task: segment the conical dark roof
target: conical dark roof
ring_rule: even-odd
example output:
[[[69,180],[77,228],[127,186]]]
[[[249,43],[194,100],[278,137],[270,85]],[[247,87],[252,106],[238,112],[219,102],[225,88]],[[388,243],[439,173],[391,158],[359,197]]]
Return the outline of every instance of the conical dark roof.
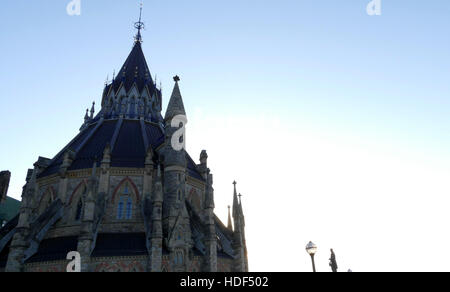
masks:
[[[186,115],[185,109],[184,106],[183,101],[179,87],[177,76],[173,79],[176,79],[175,85],[172,94],[166,111],[165,120],[169,120],[178,115]]]
[[[64,154],[69,150],[73,151],[75,157],[68,170],[90,169],[95,161],[99,167],[106,145],[111,147],[111,167],[144,168],[148,148],[151,147],[155,152],[164,142],[164,128],[154,119],[138,119],[135,114],[111,114],[103,109],[94,119],[88,121],[80,133],[50,161],[49,165],[39,174],[39,178],[56,174],[60,169],[64,159]],[[105,88],[104,99],[112,86],[117,94],[122,86],[127,92],[136,84],[140,93],[146,87],[152,96],[156,93],[157,103],[161,103],[161,93],[156,87],[150,73],[142,48],[140,41],[136,41],[132,50],[115,79]],[[183,114],[184,110],[178,83],[176,83],[169,107],[172,108],[172,113]],[[186,152],[188,163],[187,168],[189,175],[200,180],[204,180],[198,171],[195,163]]]
[[[161,95],[155,84],[153,80],[142,49],[142,44],[139,42],[135,42],[133,48],[119,72],[115,78],[112,83],[105,88],[105,94],[108,93],[111,87],[117,92],[122,85],[127,93],[131,88],[135,82],[137,86],[140,93],[143,89],[146,84],[151,95],[157,94],[160,98]]]

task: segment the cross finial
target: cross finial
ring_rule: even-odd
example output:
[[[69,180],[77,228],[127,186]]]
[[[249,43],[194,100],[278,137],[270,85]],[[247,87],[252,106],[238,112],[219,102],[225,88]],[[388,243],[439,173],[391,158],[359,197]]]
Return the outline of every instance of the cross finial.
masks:
[[[143,22],[142,23],[142,18],[143,2],[141,2],[140,5],[140,12],[139,21],[135,23],[135,27],[138,31],[138,32],[135,38],[135,42],[138,43],[142,43],[141,30],[145,28],[145,26]]]
[[[236,180],[235,182],[234,180],[233,185],[236,186],[237,184]]]
[[[175,78],[173,78],[175,82],[179,82],[181,80],[179,76],[177,75],[175,76],[173,77]]]

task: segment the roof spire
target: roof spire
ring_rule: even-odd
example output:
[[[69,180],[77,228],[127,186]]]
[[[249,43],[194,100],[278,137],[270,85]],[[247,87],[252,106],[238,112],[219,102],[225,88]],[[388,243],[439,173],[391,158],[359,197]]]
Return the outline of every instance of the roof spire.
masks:
[[[84,118],[86,124],[89,120],[89,109],[86,109],[86,114]]]
[[[238,198],[239,196],[239,211],[242,221],[242,222],[245,226],[245,222],[244,215],[242,205],[242,194],[239,193]]]
[[[170,120],[174,117],[178,115],[181,115],[186,116],[186,114],[181,94],[179,86],[179,81],[181,80],[179,76],[175,76],[174,78],[175,84],[166,112],[165,118],[165,122]]]
[[[231,230],[232,230],[232,226],[231,211],[231,206],[228,206],[228,224],[227,228]]]
[[[140,5],[140,12],[139,21],[135,23],[134,27],[138,30],[137,34],[135,38],[135,43],[142,43],[141,30],[145,28],[145,26],[143,22],[142,23],[142,18],[143,2],[141,2]]]
[[[233,218],[238,218],[240,214],[239,213],[239,203],[238,196],[236,188],[237,183],[235,180],[233,183],[234,187],[233,202]]]
[[[92,107],[90,112],[91,116],[90,114],[90,119],[93,119],[94,118],[95,110],[95,100],[92,105]]]

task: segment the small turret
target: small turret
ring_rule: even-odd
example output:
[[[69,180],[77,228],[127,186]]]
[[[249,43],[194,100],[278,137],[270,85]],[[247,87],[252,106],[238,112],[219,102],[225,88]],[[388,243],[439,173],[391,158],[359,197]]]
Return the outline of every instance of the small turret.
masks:
[[[214,209],[215,207],[214,198],[213,179],[213,175],[211,174],[209,168],[207,171],[207,182],[205,200],[205,204],[206,208],[210,209]]]
[[[201,165],[203,165],[207,166],[207,163],[208,155],[206,151],[207,150],[203,150],[201,153],[200,158]]]
[[[239,203],[237,191],[236,187],[237,183],[235,180],[233,183],[234,187],[233,200],[233,217],[235,221],[239,219],[240,217]],[[235,223],[235,228],[236,226],[236,221]]]
[[[179,76],[175,76],[174,78],[175,84],[171,98],[169,102],[165,117],[164,119],[167,125],[167,122],[172,120],[175,116],[180,115],[186,116],[186,114],[179,86],[179,81],[181,80]]]
[[[235,255],[234,264],[234,272],[243,272],[247,271],[246,258],[245,236],[244,232],[244,228],[242,224],[242,217],[241,206],[239,201],[237,192],[236,187],[237,182],[233,182],[234,186],[233,203],[233,218],[234,222],[233,241],[233,247]]]
[[[91,120],[94,119],[95,109],[95,102],[93,102],[90,113],[90,118]]]
[[[207,237],[205,241],[206,247],[206,270],[209,272],[217,272],[217,235],[215,227],[214,212],[214,206],[215,208],[214,200],[213,177],[208,168],[207,173],[207,184],[206,189],[205,208],[207,231]]]
[[[89,109],[86,109],[86,113],[84,117],[84,122],[80,128],[80,131],[82,131],[87,128],[88,125],[90,120],[89,113]]]
[[[184,124],[178,122],[178,114],[184,114],[184,109],[182,99],[178,84],[179,78],[175,77],[175,84],[171,99],[167,110],[165,124],[165,144],[162,151],[164,171],[163,180],[164,191],[163,214],[163,226],[169,240],[173,230],[181,224],[179,218],[184,211],[185,207],[186,193],[186,172],[187,166],[186,153],[183,145],[185,141]]]
[[[208,158],[208,155],[205,149],[201,152],[200,159],[200,164],[198,165],[198,169],[201,174],[206,181],[207,178],[208,166],[207,162]]]

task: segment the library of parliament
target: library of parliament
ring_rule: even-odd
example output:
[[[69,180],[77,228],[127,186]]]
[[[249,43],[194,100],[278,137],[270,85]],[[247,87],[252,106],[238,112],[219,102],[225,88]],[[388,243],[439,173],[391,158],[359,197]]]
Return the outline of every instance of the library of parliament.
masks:
[[[66,256],[75,250],[80,256],[80,272],[247,272],[248,268],[244,215],[240,197],[234,181],[234,193],[230,183],[230,196],[233,195],[233,205],[230,209],[226,225],[215,215],[213,176],[208,166],[208,156],[206,150],[199,153],[197,162],[182,148],[175,144],[183,143],[184,122],[178,122],[179,117],[186,117],[178,76],[174,76],[174,86],[166,112],[162,113],[162,92],[155,83],[143,53],[141,32],[143,24],[140,19],[135,25],[137,30],[132,50],[117,75],[105,84],[100,109],[96,114],[95,103],[87,112],[79,133],[52,159],[40,157],[29,171],[23,191],[19,214],[4,224],[0,231],[0,272],[65,272],[69,261]]]

